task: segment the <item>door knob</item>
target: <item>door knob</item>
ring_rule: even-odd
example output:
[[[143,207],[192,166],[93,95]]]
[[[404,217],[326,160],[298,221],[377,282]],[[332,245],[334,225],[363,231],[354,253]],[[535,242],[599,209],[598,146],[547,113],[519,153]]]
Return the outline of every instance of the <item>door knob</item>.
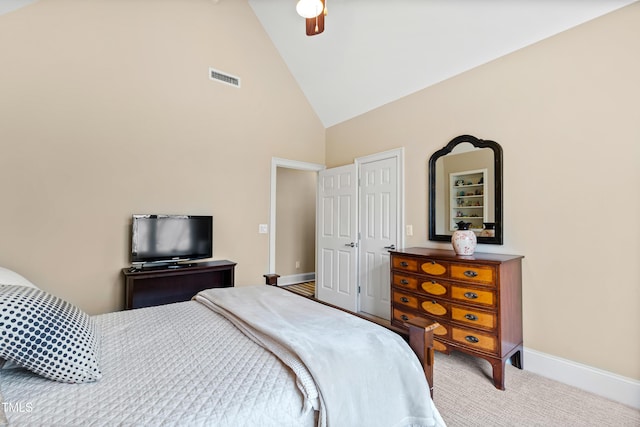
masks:
[[[393,250],[395,250],[396,249],[394,244],[393,244],[389,246],[385,246],[384,249]]]
[[[349,243],[344,245],[350,247],[354,247],[357,245],[353,242]]]

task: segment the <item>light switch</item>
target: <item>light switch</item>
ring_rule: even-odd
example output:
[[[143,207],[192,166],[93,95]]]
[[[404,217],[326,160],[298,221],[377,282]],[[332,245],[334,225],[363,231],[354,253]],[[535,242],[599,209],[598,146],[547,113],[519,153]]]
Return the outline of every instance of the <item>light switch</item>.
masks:
[[[268,232],[268,225],[266,224],[259,224],[259,234],[267,234]]]
[[[406,236],[413,236],[413,226],[411,225],[406,225]]]

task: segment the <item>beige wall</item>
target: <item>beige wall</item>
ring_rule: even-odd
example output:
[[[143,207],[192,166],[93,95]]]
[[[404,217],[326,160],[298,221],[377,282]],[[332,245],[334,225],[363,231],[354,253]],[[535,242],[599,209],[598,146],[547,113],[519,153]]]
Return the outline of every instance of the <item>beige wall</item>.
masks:
[[[263,283],[262,275],[268,271],[268,235],[258,234],[258,224],[269,222],[269,187],[272,156],[323,164],[325,131],[246,1],[174,0],[159,1],[53,0],[40,2],[0,17],[0,201],[0,265],[16,270],[44,288],[95,314],[121,308],[123,295],[120,269],[128,265],[130,216],[135,213],[171,213],[210,214],[214,216],[214,257],[237,261],[236,280],[237,285]],[[208,79],[209,66],[242,78],[240,90]]]
[[[325,131],[247,4],[243,1],[175,0],[156,1],[46,0],[0,17],[0,265],[15,269],[43,287],[95,314],[118,309],[122,304],[120,268],[128,264],[129,222],[132,213],[189,213],[214,215],[215,257],[237,261],[237,284],[259,283],[267,269],[268,236],[257,234],[258,223],[268,223],[270,157],[325,163]],[[426,241],[427,157],[460,133],[499,141],[505,152],[505,246],[482,245],[478,250],[524,254],[525,346],[640,380],[640,239],[635,222],[640,203],[631,185],[640,181],[640,127],[638,120],[640,60],[640,4],[636,4],[446,81],[326,131],[326,159],[329,166],[351,163],[355,157],[405,146],[406,223],[415,227],[407,245],[447,246]],[[209,66],[242,77],[241,90],[207,80]]]
[[[299,170],[280,167],[277,169],[276,228],[276,268],[275,272],[282,276],[302,274],[315,272],[315,233],[317,172]],[[298,262],[300,267],[295,268]]]
[[[636,225],[640,204],[635,185],[640,182],[640,54],[640,2],[630,6],[465,73],[327,130],[327,167],[350,163],[356,157],[404,145],[406,152],[406,224],[413,224],[414,236],[407,238],[407,245],[448,246],[427,241],[427,161],[430,155],[457,135],[466,134],[499,142],[504,150],[505,245],[501,246],[481,245],[479,251],[524,254],[524,343],[526,347],[640,380],[640,234]]]

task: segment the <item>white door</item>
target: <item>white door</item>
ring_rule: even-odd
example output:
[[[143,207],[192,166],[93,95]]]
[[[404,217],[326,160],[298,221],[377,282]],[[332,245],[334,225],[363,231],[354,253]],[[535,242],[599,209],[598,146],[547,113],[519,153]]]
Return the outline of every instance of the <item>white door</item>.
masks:
[[[358,312],[357,263],[357,183],[356,168],[355,164],[320,171],[318,181],[317,226],[317,260],[316,297],[320,300],[354,312]]]
[[[397,157],[384,159],[360,164],[360,237],[360,269],[359,282],[361,287],[360,302],[361,311],[389,320],[390,316],[390,262],[389,249],[394,249],[398,244],[397,237],[398,205],[397,187]]]

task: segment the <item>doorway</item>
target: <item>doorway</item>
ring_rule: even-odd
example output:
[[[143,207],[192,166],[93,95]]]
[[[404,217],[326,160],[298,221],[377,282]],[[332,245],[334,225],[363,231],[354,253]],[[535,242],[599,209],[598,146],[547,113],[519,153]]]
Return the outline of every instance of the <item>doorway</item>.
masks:
[[[282,275],[279,281],[280,285],[300,282],[315,279],[310,274],[315,273],[315,260],[306,261],[304,256],[296,257],[296,251],[302,253],[315,252],[315,232],[313,228],[310,233],[295,233],[296,230],[304,230],[305,226],[301,219],[292,215],[290,222],[278,215],[278,200],[280,200],[280,205],[290,203],[286,200],[292,200],[296,205],[295,209],[304,209],[302,205],[296,201],[296,194],[308,201],[310,198],[315,206],[315,185],[310,187],[302,182],[291,182],[301,177],[305,182],[316,181],[318,172],[325,169],[324,165],[277,158],[272,158],[271,174],[269,233],[269,264],[268,271]],[[300,212],[300,214],[308,217],[308,212]],[[296,224],[290,229],[286,229],[289,224]],[[311,269],[309,263],[313,264]],[[314,209],[311,210],[313,216]]]
[[[338,227],[336,237],[345,241],[334,242],[334,249],[326,250],[327,224],[322,224],[323,211],[329,212],[340,203],[344,204],[347,197],[343,194],[324,207],[322,199],[322,175],[330,175],[338,170],[348,171],[350,166],[327,170],[323,165],[272,158],[269,266],[269,272],[281,274],[276,268],[277,208],[277,168],[286,168],[312,172],[319,174],[317,190],[316,260],[316,298],[356,312],[363,312],[388,320],[390,316],[390,299],[389,250],[404,246],[404,154],[404,149],[400,148],[359,158],[351,166],[356,175],[352,182],[358,183],[349,191],[355,191],[355,204],[349,202],[350,208],[331,217],[331,227]],[[334,222],[341,216],[344,221],[342,227]]]
[[[318,181],[317,233],[317,267],[316,294],[318,299],[351,311],[369,314],[386,320],[390,319],[390,294],[389,251],[404,245],[404,150],[401,148],[356,159],[354,164],[323,170]]]

